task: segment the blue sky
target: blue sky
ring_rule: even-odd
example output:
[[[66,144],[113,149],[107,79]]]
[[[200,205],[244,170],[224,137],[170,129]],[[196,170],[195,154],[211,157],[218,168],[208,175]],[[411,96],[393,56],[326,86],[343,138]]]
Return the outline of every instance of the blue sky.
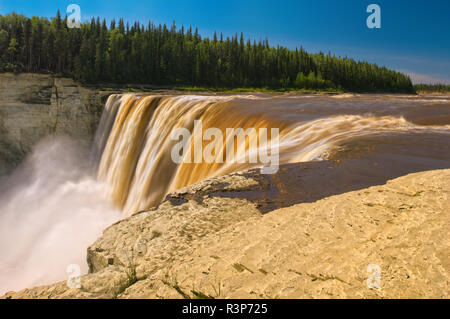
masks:
[[[310,52],[322,51],[369,61],[410,74],[415,82],[444,82],[450,84],[450,0],[430,0],[426,1],[410,0],[298,0],[292,1],[238,0],[197,0],[184,1],[168,0],[122,1],[86,0],[50,1],[46,0],[24,1],[0,0],[0,14],[4,15],[13,11],[30,16],[54,16],[58,8],[64,14],[68,5],[74,3],[81,7],[82,21],[89,20],[93,16],[99,16],[108,20],[121,17],[130,22],[137,20],[143,23],[151,22],[171,24],[175,20],[178,25],[198,27],[202,36],[211,36],[214,30],[221,31],[227,36],[242,31],[246,37],[258,39],[268,37],[272,46],[278,44],[292,48],[301,45]],[[381,29],[370,29],[365,25],[368,14],[365,9],[373,2],[381,7]]]

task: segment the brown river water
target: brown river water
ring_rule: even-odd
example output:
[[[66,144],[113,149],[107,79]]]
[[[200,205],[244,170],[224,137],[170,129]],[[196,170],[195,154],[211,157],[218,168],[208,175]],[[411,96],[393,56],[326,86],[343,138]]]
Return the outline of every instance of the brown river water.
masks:
[[[109,198],[128,215],[156,206],[168,193],[207,178],[248,169],[265,166],[261,161],[250,162],[250,154],[263,150],[271,150],[266,154],[273,154],[276,144],[279,165],[329,160],[339,163],[358,160],[347,175],[342,173],[338,180],[343,185],[363,185],[413,171],[447,167],[450,162],[450,96],[355,95],[285,95],[281,96],[259,95],[215,96],[176,96],[125,94],[112,96],[108,99],[95,142],[99,162],[98,179],[106,183]],[[184,142],[189,152],[183,156],[190,159],[177,164],[172,158],[172,150],[179,140],[174,140],[172,134],[176,128],[184,128],[193,134]],[[256,135],[232,145],[236,155],[235,160],[226,160],[226,144],[235,139],[224,134],[230,128],[255,129]],[[217,148],[212,154],[214,161],[195,160],[195,144],[205,147],[210,144]],[[368,178],[361,184],[351,174],[357,167],[366,168],[368,163],[379,166],[369,167],[375,178]],[[204,133],[209,128],[219,129],[223,136],[205,140]],[[261,137],[260,128],[272,132],[273,127],[278,129],[278,140],[268,132],[266,143]],[[320,179],[313,172],[308,184]],[[195,126],[195,121],[201,121],[202,127]]]

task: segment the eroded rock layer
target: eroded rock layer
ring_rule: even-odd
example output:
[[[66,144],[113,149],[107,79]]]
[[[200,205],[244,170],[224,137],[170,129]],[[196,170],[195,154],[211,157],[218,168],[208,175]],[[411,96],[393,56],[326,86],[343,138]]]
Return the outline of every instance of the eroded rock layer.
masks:
[[[0,175],[9,172],[21,162],[27,153],[43,138],[51,134],[65,135],[90,142],[95,133],[108,92],[88,89],[67,78],[56,78],[50,75],[34,74],[15,74],[0,74]]]

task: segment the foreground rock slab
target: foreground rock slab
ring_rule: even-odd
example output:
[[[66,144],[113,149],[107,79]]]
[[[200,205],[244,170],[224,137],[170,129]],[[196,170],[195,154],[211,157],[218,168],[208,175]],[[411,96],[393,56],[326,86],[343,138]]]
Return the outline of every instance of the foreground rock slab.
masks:
[[[415,173],[389,181],[385,184],[325,198],[312,203],[304,203],[261,214],[254,204],[244,199],[205,196],[175,203],[174,196],[154,210],[137,214],[110,227],[88,250],[90,273],[81,277],[81,288],[68,288],[66,282],[8,293],[2,298],[450,298],[450,242],[448,234],[450,230],[450,169]],[[222,180],[231,187],[244,189],[256,182],[242,175],[217,178],[212,183]],[[181,192],[191,193],[208,185],[207,181]]]

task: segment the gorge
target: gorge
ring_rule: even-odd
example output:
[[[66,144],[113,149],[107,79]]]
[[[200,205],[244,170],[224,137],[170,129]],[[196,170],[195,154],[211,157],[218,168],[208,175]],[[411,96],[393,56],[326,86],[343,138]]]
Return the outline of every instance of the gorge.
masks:
[[[445,177],[449,169],[450,104],[447,96],[369,95],[275,95],[259,94],[237,95],[190,95],[174,93],[124,93],[86,88],[70,80],[40,75],[2,75],[1,116],[2,151],[0,161],[3,172],[12,172],[1,180],[0,243],[3,254],[0,270],[1,283],[0,293],[65,280],[67,264],[82,264],[84,288],[78,291],[65,288],[64,283],[48,288],[43,287],[9,296],[54,296],[48,292],[56,288],[57,296],[96,297],[115,297],[128,293],[156,297],[155,293],[170,296],[178,281],[167,269],[181,270],[181,259],[189,263],[189,251],[233,236],[233,224],[244,232],[253,232],[246,219],[256,221],[255,241],[264,245],[262,230],[269,226],[261,220],[278,219],[276,209],[297,205],[322,205],[340,205],[339,196],[348,196],[356,203],[359,190],[408,174],[440,168],[443,176],[431,171],[438,184],[426,183],[426,173],[404,177],[407,192],[416,200],[413,189],[422,194],[415,178],[422,181],[424,194],[436,201],[435,208],[439,235],[445,230],[446,203]],[[172,132],[179,127],[193,132],[197,120],[202,120],[202,131],[215,127],[224,132],[229,128],[279,129],[278,149],[280,169],[274,174],[260,174],[260,162],[194,161],[173,162],[171,152],[178,141],[172,138]],[[247,260],[231,263],[238,274],[259,272],[266,277],[269,265],[250,266],[252,253],[248,251]],[[255,144],[248,140],[235,146],[237,158],[247,156],[257,148],[273,148],[273,144]],[[427,202],[410,203],[403,198],[405,207],[392,201],[372,214],[396,214],[391,209],[402,211]],[[187,154],[194,157],[196,142],[207,148],[211,141],[196,140],[193,135],[186,142]],[[329,223],[324,211],[308,217],[307,208],[298,218],[312,219],[312,223]],[[395,196],[387,186],[379,186],[368,195],[366,207],[376,205],[370,197],[383,192]],[[223,157],[222,149],[229,145],[228,136],[222,136],[215,157]],[[130,265],[136,266],[134,282],[125,284]],[[134,284],[148,281],[156,285],[154,289],[139,289]],[[375,231],[364,217],[345,217],[358,219],[354,222]],[[327,236],[316,227],[316,240],[326,242]],[[324,279],[323,275],[313,274],[306,269],[306,277]],[[445,278],[448,265],[443,260],[444,268],[436,270]],[[439,257],[448,241],[442,241],[437,249]],[[241,291],[234,285],[229,294],[240,296]],[[402,182],[393,181],[395,187],[402,190]],[[87,249],[87,266],[84,261],[86,249],[97,238],[96,242]],[[444,188],[437,196],[431,189]],[[211,257],[214,248],[205,248]],[[295,236],[292,228],[286,236]],[[428,279],[418,276],[420,283]],[[233,276],[223,279],[233,282]],[[437,289],[431,295],[445,291]]]

